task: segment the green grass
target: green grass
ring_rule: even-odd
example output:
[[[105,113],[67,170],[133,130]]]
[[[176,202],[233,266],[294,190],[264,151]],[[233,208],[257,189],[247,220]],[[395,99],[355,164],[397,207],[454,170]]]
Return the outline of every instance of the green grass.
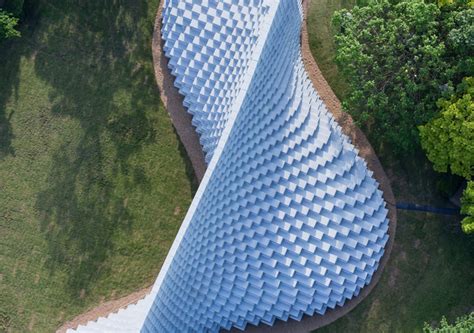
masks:
[[[397,233],[393,250],[379,283],[368,297],[350,313],[332,324],[317,331],[318,333],[349,332],[421,332],[424,322],[436,322],[444,315],[451,319],[471,311],[474,297],[473,274],[472,269],[474,262],[474,243],[459,231],[458,221],[455,219],[422,213],[399,211]]]
[[[168,116],[160,101],[154,78],[151,53],[151,37],[158,0],[86,1],[60,0],[41,0],[35,15],[24,24],[21,39],[0,44],[0,331],[15,332],[51,332],[65,321],[105,300],[116,298],[151,284],[156,276],[189,205],[195,188],[194,176]]]
[[[326,79],[336,95],[341,99],[344,97],[348,87],[347,83],[343,76],[338,72],[338,68],[334,62],[335,52],[335,46],[333,38],[334,30],[331,21],[334,12],[343,8],[349,8],[355,5],[356,0],[311,0],[307,18],[307,23],[308,35],[310,47],[314,57]]]
[[[409,212],[399,210],[397,232],[392,254],[380,281],[371,294],[349,314],[316,332],[421,332],[424,322],[437,322],[444,314],[451,320],[473,310],[472,305],[474,301],[474,239],[463,234],[460,230],[458,218],[421,213]],[[456,182],[449,177],[434,172],[422,152],[416,150],[413,155],[400,159],[390,153],[390,148],[379,145],[374,145],[389,177],[397,200],[401,201],[442,206],[449,206],[448,201],[437,191],[441,184]],[[338,71],[334,62],[335,48],[333,40],[333,32],[330,25],[332,15],[335,10],[352,7],[356,0],[312,0],[308,18],[308,30],[311,50],[323,74],[339,98],[346,96],[348,87],[347,83]]]

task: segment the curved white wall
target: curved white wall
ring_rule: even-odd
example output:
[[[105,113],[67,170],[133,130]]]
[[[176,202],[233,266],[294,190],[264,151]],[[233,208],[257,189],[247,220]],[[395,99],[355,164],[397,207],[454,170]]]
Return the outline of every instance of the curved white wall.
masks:
[[[171,70],[176,78],[175,85],[185,97],[185,105],[193,116],[209,165],[203,180],[170,251],[150,295],[135,305],[77,330],[83,332],[216,332],[234,327],[245,329],[246,325],[273,324],[276,320],[301,319],[303,315],[324,314],[327,309],[343,305],[369,283],[378,267],[388,240],[387,210],[377,183],[356,150],[329,113],[308,79],[301,60],[299,40],[302,18],[300,0],[165,0],[162,35]]]
[[[383,254],[388,237],[387,211],[377,184],[371,173],[325,107],[306,76],[301,59],[299,40],[302,17],[301,6],[298,0],[264,1],[188,1],[167,1],[163,21],[165,27],[173,26],[183,15],[189,18],[188,24],[201,27],[198,39],[171,29],[163,28],[163,37],[166,41],[172,34],[173,45],[198,51],[193,42],[180,44],[175,40],[199,41],[199,45],[222,45],[222,49],[213,52],[226,59],[212,58],[213,63],[227,62],[227,48],[234,49],[244,40],[251,42],[238,57],[247,64],[236,69],[238,80],[227,89],[217,85],[215,96],[233,95],[228,104],[213,100],[209,107],[221,107],[226,113],[225,121],[209,116],[207,107],[192,110],[194,117],[207,118],[205,126],[196,121],[202,137],[217,136],[218,148],[206,150],[213,156],[202,184],[155,286],[156,297],[143,327],[144,332],[160,332],[217,331],[222,328],[229,329],[233,326],[244,329],[248,323],[273,325],[274,320],[301,319],[303,315],[324,314],[327,308],[333,308],[358,295],[360,289],[369,283]],[[204,74],[201,81],[193,75],[200,72],[197,66],[217,69],[206,62],[192,64],[196,69],[187,72],[175,64],[189,64],[196,55],[182,50],[174,52],[172,47],[167,51],[178,82],[190,82],[187,91],[204,91],[209,81]],[[205,30],[215,28],[204,23],[225,12],[229,21],[240,29],[228,28],[229,34],[214,34]],[[251,23],[235,13],[262,13]],[[224,38],[228,43],[221,44],[213,38]],[[219,14],[213,8],[221,6],[225,11]],[[184,12],[174,11],[175,6],[184,8]],[[223,123],[224,131],[215,131]],[[210,77],[222,76],[211,71]]]

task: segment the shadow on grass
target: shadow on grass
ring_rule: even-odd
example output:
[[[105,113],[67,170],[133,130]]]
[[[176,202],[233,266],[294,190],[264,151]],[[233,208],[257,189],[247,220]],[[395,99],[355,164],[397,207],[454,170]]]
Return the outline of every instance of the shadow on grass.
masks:
[[[19,71],[21,58],[30,56],[32,52],[29,42],[34,31],[35,25],[38,19],[37,12],[37,4],[32,0],[27,0],[28,6],[19,28],[23,37],[4,41],[0,41],[0,161],[10,154],[14,156],[15,152],[12,143],[14,137],[11,123],[11,119],[15,113],[15,109],[7,109],[7,103],[11,98],[18,99]]]
[[[152,69],[151,48],[152,19],[148,18],[149,9],[146,1],[127,0],[113,1],[100,0],[96,1],[51,0],[44,1],[42,11],[47,17],[42,24],[44,32],[40,37],[42,48],[36,57],[35,70],[41,78],[54,87],[55,93],[50,96],[53,113],[59,117],[72,118],[79,124],[79,129],[55,153],[47,182],[49,187],[37,195],[36,206],[41,216],[42,230],[49,245],[50,257],[47,264],[51,271],[67,270],[69,291],[73,297],[87,292],[90,285],[103,274],[107,274],[104,262],[114,249],[113,237],[117,230],[128,231],[134,221],[127,204],[127,189],[139,188],[145,192],[150,190],[146,171],[130,162],[146,145],[159,142],[156,130],[160,125],[149,110],[160,105]],[[195,176],[191,173],[187,173],[191,179]]]
[[[19,68],[20,58],[23,52],[12,52],[12,45],[14,45],[16,41],[5,41],[0,43],[0,92],[0,160],[9,155],[14,155],[14,151],[12,144],[13,134],[11,124],[11,119],[15,111],[11,109],[7,109],[7,103],[10,98],[17,98],[17,93],[19,81]]]

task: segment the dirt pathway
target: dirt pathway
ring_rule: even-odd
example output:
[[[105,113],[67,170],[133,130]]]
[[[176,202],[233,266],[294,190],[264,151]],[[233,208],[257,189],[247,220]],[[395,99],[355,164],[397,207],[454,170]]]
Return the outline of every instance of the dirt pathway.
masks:
[[[202,147],[199,141],[199,137],[192,123],[192,117],[187,111],[183,104],[184,97],[178,91],[174,84],[175,80],[168,67],[168,60],[164,54],[162,46],[164,42],[161,37],[161,18],[163,1],[161,1],[156,18],[152,44],[153,60],[156,80],[159,88],[161,99],[171,118],[173,124],[186,150],[187,154],[190,159],[199,182],[201,181],[207,167],[204,157]]]

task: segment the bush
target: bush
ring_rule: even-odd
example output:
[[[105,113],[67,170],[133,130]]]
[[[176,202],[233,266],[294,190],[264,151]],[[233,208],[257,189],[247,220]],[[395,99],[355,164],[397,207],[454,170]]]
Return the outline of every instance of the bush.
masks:
[[[433,119],[425,125],[420,127],[421,144],[426,153],[429,160],[433,163],[434,169],[440,172],[450,172],[470,180],[474,178],[474,78],[466,77],[457,89],[457,93],[452,95],[449,100],[441,99],[438,103],[440,110],[439,116]],[[465,233],[474,233],[474,182],[470,181],[461,201],[462,205],[462,212],[468,216],[462,221],[462,228]]]
[[[461,222],[461,226],[463,231],[467,234],[474,234],[474,181],[469,181],[467,187],[464,192],[461,200],[462,206],[461,213],[467,215]]]
[[[453,94],[449,99],[441,99],[438,103],[440,110],[439,116],[433,119],[425,125],[419,127],[421,139],[422,147],[426,151],[428,159],[432,162],[436,171],[441,172],[449,172],[471,180],[474,174],[474,78],[468,77],[463,80],[463,83],[458,86],[457,93]]]
[[[470,314],[463,317],[457,318],[455,324],[449,324],[446,318],[444,316],[440,323],[440,328],[433,328],[427,323],[425,323],[423,330],[424,333],[469,333],[474,332],[474,312]]]
[[[20,33],[15,28],[17,25],[19,20],[8,13],[0,9],[0,41],[3,40],[20,36]]]

